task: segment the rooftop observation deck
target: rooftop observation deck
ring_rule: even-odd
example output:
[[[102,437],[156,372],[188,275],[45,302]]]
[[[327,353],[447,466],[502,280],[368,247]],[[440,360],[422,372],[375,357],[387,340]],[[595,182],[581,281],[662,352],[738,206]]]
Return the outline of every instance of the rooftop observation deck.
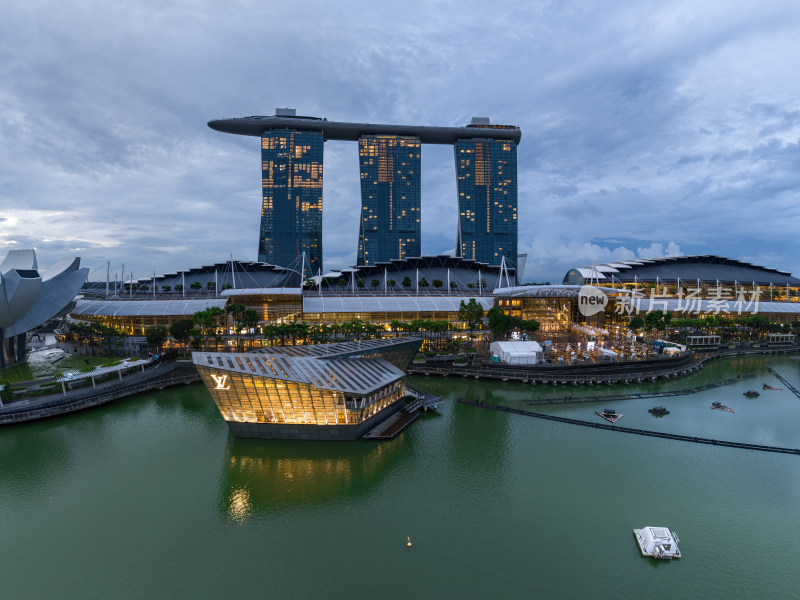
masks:
[[[321,132],[326,140],[335,140],[356,141],[365,135],[388,136],[409,136],[419,138],[421,143],[434,144],[454,144],[457,140],[479,138],[509,141],[518,144],[521,139],[521,130],[515,125],[492,125],[487,118],[474,118],[470,125],[463,127],[446,127],[338,122],[316,117],[296,116],[293,109],[278,109],[275,116],[254,116],[216,119],[208,122],[208,126],[217,131],[239,135],[260,136],[265,132],[271,130],[286,129],[302,131]]]

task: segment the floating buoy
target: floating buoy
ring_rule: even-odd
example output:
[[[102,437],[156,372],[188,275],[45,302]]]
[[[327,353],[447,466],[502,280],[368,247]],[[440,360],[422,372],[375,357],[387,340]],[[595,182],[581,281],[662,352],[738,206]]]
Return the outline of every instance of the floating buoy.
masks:
[[[410,536],[407,536],[407,548],[411,548],[412,546],[412,544],[410,540]]]

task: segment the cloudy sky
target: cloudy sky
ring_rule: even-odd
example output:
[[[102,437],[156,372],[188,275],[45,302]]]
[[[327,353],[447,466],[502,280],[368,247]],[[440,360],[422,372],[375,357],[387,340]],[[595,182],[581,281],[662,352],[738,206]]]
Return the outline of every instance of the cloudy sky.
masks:
[[[528,253],[527,281],[560,280],[568,268],[608,260],[676,254],[718,254],[800,273],[800,3],[794,1],[525,1],[483,2],[434,0],[394,2],[356,1],[93,1],[7,0],[0,4],[0,249],[35,247],[43,266],[62,256],[79,254],[96,278],[105,278],[105,262],[139,277],[233,258],[256,260],[260,197],[259,139],[218,133],[206,126],[209,119],[272,113],[278,106],[333,120],[459,126],[480,115],[523,128],[519,153],[519,247]],[[338,268],[355,262],[360,201],[356,144],[330,141],[325,145],[324,244],[325,268]],[[452,251],[456,230],[456,191],[452,147],[424,146],[422,196],[423,254]]]

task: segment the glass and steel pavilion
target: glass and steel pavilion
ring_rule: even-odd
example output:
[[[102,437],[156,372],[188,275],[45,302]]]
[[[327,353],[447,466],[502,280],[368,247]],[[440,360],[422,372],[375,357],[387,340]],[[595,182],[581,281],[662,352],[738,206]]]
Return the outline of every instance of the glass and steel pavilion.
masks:
[[[403,370],[423,342],[415,337],[397,339],[287,347],[272,347],[249,353],[219,353],[193,352],[193,361],[221,414],[235,435],[241,437],[354,440],[401,408],[405,390],[405,374]]]
[[[263,133],[261,140],[262,164],[262,206],[258,255],[258,260],[283,267],[300,269],[300,256],[304,253],[313,273],[322,267],[322,200],[323,178],[323,137],[322,132],[286,130],[271,130]]]

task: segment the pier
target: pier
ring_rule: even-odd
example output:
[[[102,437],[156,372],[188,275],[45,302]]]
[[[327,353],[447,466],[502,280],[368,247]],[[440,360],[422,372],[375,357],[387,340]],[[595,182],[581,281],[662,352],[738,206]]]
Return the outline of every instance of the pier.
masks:
[[[796,396],[800,399],[800,392],[790,383],[784,378],[771,368],[767,366],[767,370],[787,387]]]
[[[482,408],[552,421],[631,434],[695,443],[776,453],[800,455],[800,449],[787,448],[720,440],[632,428],[618,426],[606,423],[593,422],[522,410],[500,405],[491,405],[459,398],[458,402],[464,404]]]
[[[387,440],[395,437],[420,416],[420,410],[435,410],[438,405],[446,399],[442,397],[407,385],[406,390],[409,399],[406,405],[399,411],[363,435],[360,439],[377,440]]]

